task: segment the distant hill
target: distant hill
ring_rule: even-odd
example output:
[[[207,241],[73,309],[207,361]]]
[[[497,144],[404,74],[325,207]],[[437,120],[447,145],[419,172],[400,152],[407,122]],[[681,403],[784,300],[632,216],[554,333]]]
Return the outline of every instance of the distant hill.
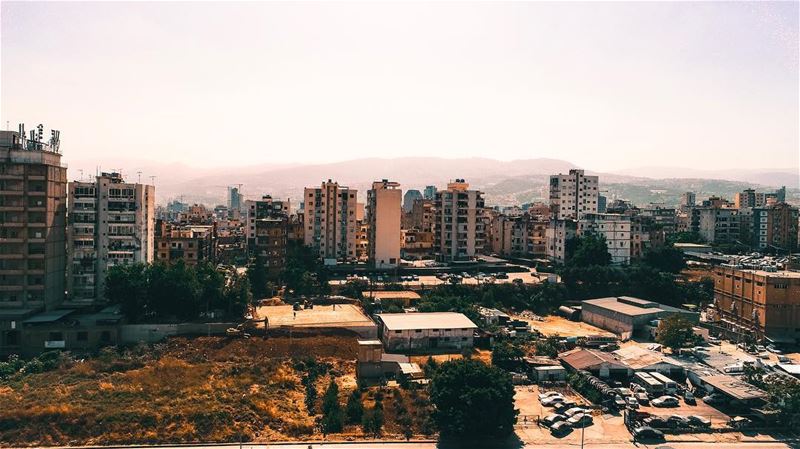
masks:
[[[539,158],[509,161],[500,161],[488,158],[449,159],[434,157],[403,157],[399,158],[368,158],[332,163],[304,165],[298,164],[261,164],[237,168],[195,169],[183,164],[158,165],[139,161],[116,161],[105,166],[128,167],[124,174],[128,180],[136,180],[138,170],[143,172],[142,181],[149,182],[148,176],[156,175],[157,201],[164,203],[169,200],[182,197],[184,201],[223,205],[226,201],[226,186],[241,184],[246,198],[257,198],[264,194],[299,200],[303,187],[320,185],[322,181],[330,179],[359,190],[362,200],[372,181],[386,178],[400,182],[403,189],[421,189],[428,184],[443,187],[450,179],[465,178],[473,187],[484,190],[488,205],[507,205],[546,200],[547,196],[549,175],[567,172],[576,165],[563,160]],[[663,168],[646,168],[612,173],[595,172],[587,168],[587,174],[600,175],[601,190],[611,199],[620,198],[639,204],[657,202],[669,205],[677,204],[683,191],[696,191],[698,199],[717,194],[732,199],[735,193],[749,187],[768,192],[783,184],[787,186],[790,200],[800,202],[797,174],[785,169],[769,170],[729,170],[716,172],[691,169]],[[85,176],[94,173],[95,167],[85,167],[80,163],[70,162],[70,179],[78,178],[78,169],[83,168]]]

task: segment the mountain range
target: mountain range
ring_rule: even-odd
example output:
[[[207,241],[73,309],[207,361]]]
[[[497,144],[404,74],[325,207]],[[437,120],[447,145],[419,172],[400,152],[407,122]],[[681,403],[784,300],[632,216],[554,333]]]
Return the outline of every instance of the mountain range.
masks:
[[[310,164],[262,164],[243,167],[230,167],[199,169],[183,164],[159,165],[142,161],[105,161],[104,167],[129,167],[122,172],[128,181],[156,182],[157,202],[164,203],[173,199],[208,204],[225,204],[228,186],[241,185],[246,198],[255,199],[266,193],[278,198],[290,198],[295,202],[301,197],[303,187],[319,185],[328,178],[359,190],[363,199],[372,181],[386,178],[400,183],[403,189],[423,189],[427,184],[442,187],[450,180],[460,177],[486,193],[486,203],[492,205],[507,205],[546,200],[549,175],[568,172],[572,168],[581,168],[567,161],[543,158],[506,161],[484,158],[401,157],[397,158],[366,158],[332,163]],[[783,169],[716,170],[647,167],[606,173],[586,169],[587,174],[600,176],[601,189],[609,199],[621,198],[640,204],[655,202],[670,205],[678,203],[681,193],[693,190],[700,199],[714,194],[732,199],[735,193],[749,187],[762,191],[771,191],[780,186],[787,186],[787,198],[795,203],[800,197],[798,170]],[[70,179],[77,179],[82,170],[84,178],[100,169],[80,161],[71,161],[70,165]]]

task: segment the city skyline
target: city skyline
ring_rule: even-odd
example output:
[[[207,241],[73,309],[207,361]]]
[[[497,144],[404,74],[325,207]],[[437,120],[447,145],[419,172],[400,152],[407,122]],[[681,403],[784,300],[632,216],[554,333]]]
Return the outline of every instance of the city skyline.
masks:
[[[166,4],[2,4],[2,121],[40,123],[62,130],[64,161],[69,164],[125,158],[204,168],[244,166],[250,164],[325,163],[372,157],[437,155],[446,158],[490,156],[500,160],[559,158],[594,171],[612,172],[654,165],[724,169],[798,166],[798,3],[765,3],[481,4],[477,3],[347,4],[330,3]],[[28,70],[33,58],[47,64],[48,70]]]

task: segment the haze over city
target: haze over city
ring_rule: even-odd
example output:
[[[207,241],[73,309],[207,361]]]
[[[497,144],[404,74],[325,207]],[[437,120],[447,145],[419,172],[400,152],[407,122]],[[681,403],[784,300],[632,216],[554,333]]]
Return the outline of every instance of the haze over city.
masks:
[[[180,163],[197,168],[244,167],[253,164],[324,163],[377,156],[491,157],[502,160],[548,157],[566,160],[578,166],[605,172],[646,167],[782,168],[798,166],[798,2],[456,3],[121,3],[2,3],[2,123],[35,122],[61,129],[65,162],[77,167],[112,166],[122,159],[133,165]]]

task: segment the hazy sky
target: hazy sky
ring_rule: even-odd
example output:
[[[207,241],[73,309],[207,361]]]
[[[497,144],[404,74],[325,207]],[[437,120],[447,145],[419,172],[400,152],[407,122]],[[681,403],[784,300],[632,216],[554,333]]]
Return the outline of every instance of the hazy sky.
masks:
[[[507,160],[554,156],[597,171],[656,165],[731,168],[798,167],[798,3],[676,3],[238,3],[15,3],[2,1],[2,124],[23,122],[61,129],[65,162],[126,157],[211,167],[276,162],[325,162],[372,156],[435,155],[445,157],[483,156]]]

